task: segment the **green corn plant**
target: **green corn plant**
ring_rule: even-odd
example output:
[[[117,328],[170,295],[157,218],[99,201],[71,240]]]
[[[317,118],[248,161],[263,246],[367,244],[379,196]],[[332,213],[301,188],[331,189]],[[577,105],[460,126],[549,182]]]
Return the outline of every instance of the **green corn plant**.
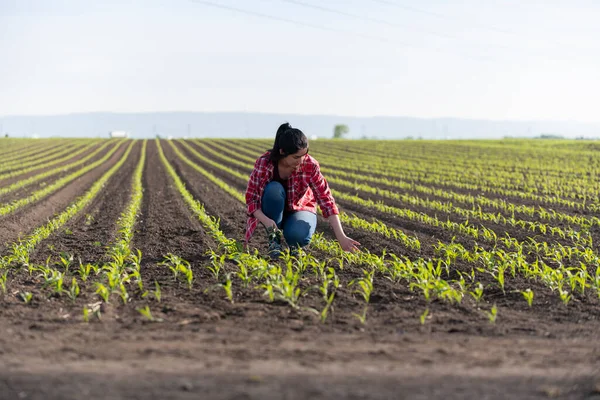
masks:
[[[373,288],[373,280],[375,269],[368,270],[363,270],[364,277],[359,279],[352,280],[349,284],[349,286],[357,285],[358,289],[353,292],[362,296],[366,304],[361,314],[354,313],[353,315],[358,318],[361,324],[365,324],[366,320],[366,315],[368,310],[370,298]]]
[[[120,297],[123,303],[123,304],[127,304],[128,300],[129,302],[130,297],[124,284],[122,282],[119,286],[120,289],[119,294]]]
[[[135,252],[130,252],[128,259],[130,263],[131,268],[135,270],[140,271],[142,259],[142,254],[140,250],[138,249],[137,248]]]
[[[232,287],[232,283],[230,274],[226,274],[226,282],[223,284],[221,284],[224,290],[229,301],[232,303],[234,302],[233,297]]]
[[[85,224],[86,226],[90,226],[94,221],[94,217],[90,214],[89,213],[85,215]]]
[[[24,291],[26,292],[19,292],[19,296],[21,299],[25,304],[29,304],[31,301],[33,297],[33,294],[30,292]]]
[[[534,292],[529,288],[524,291],[521,292],[527,302],[528,306],[531,307],[532,305],[533,300],[534,296]]]
[[[7,289],[6,287],[8,272],[10,271],[6,270],[3,274],[0,275],[0,289],[4,295],[5,294],[6,294]]]
[[[244,263],[238,263],[238,271],[236,272],[236,276],[241,280],[244,288],[248,287],[252,279],[252,277],[248,269]]]
[[[64,275],[67,275],[71,264],[73,261],[73,255],[63,252],[61,252],[59,256],[60,263],[62,266]]]
[[[572,292],[576,289],[578,289],[582,296],[583,294],[584,296],[586,288],[592,287],[588,281],[592,282],[592,278],[587,271],[588,270],[584,267],[581,268],[572,268],[576,272],[573,274],[569,274],[568,278],[569,278]]]
[[[186,281],[188,285],[188,289],[192,290],[193,278],[194,280],[193,272],[191,267],[187,261],[186,260],[184,264],[180,264],[179,267],[181,271],[184,275]]]
[[[60,296],[64,291],[63,287],[64,283],[64,274],[61,272],[52,268],[47,268],[39,267],[44,270],[42,275],[44,280],[43,288],[50,286],[53,291],[53,295]]]
[[[77,269],[77,271],[79,275],[81,280],[84,282],[86,282],[90,274],[91,270],[91,266],[89,263],[84,265],[80,260],[78,271]]]
[[[101,319],[101,303],[96,303],[92,304],[89,304],[83,307],[82,313],[83,315],[83,321],[87,323],[88,321],[89,323],[90,313],[94,316],[100,321]]]
[[[312,259],[310,263],[310,267],[311,266],[316,278],[318,279],[321,277],[326,275],[325,270],[327,265],[327,261],[321,261],[314,259]]]
[[[484,288],[480,281],[478,283],[473,291],[470,291],[469,293],[474,299],[476,303],[478,303],[482,300]]]
[[[559,296],[564,305],[568,305],[571,299],[571,295],[568,291],[560,289],[559,290]]]
[[[191,281],[193,277],[192,271],[189,262],[188,262],[180,257],[169,252],[164,258],[163,262],[159,263],[159,265],[163,265],[169,268],[173,274],[176,281],[180,272],[184,274],[188,283],[191,289]]]
[[[111,293],[115,291],[119,286],[122,282],[122,278],[121,273],[118,266],[112,263],[110,263],[108,267],[103,267],[108,270],[104,273],[108,280],[108,287]]]
[[[596,270],[594,278],[593,285],[595,287],[598,298],[600,299],[600,267],[597,267]]]
[[[152,292],[156,300],[157,300],[160,304],[162,295],[161,294],[161,288],[158,282],[156,280],[155,282],[155,290]]]
[[[144,292],[144,287],[140,271],[137,269],[131,269],[129,275],[128,273],[126,277],[123,281],[130,282],[132,281],[137,284],[139,292]]]
[[[291,268],[287,268],[285,274],[279,274],[272,282],[273,287],[275,294],[275,298],[286,302],[294,308],[298,308],[298,302],[302,294],[302,290],[298,287],[300,275],[294,272]]]
[[[156,319],[152,314],[149,306],[147,304],[145,307],[141,308],[137,308],[137,311],[149,321],[152,322],[158,322],[162,321],[160,319]]]
[[[20,267],[29,267],[29,252],[27,247],[23,246],[23,242],[19,241],[19,243],[13,243],[11,251],[10,262],[15,264]]]
[[[76,298],[79,296],[80,292],[80,288],[75,277],[73,277],[71,283],[69,290],[68,289],[67,294],[72,301],[73,302],[75,302]]]
[[[111,290],[104,285],[104,284],[97,282],[95,284],[96,288],[96,292],[94,293],[98,294],[105,303],[108,303],[110,298]]]
[[[349,287],[356,285],[358,286],[358,289],[353,292],[361,295],[366,303],[369,303],[371,294],[373,289],[373,285],[374,269],[369,270],[363,270],[363,278],[353,280],[349,283]]]
[[[420,316],[420,324],[423,325],[425,324],[427,316],[429,315],[429,308],[426,308],[422,314]]]
[[[214,278],[218,281],[220,272],[224,267],[227,254],[225,253],[220,255],[216,254],[211,248],[210,253],[211,264],[206,267],[212,272]]]
[[[299,309],[298,301],[304,293],[299,286],[300,274],[296,272],[293,268],[287,268],[283,274],[280,266],[273,266],[273,269],[269,272],[265,283],[259,287],[265,289],[264,295],[267,295],[271,301],[280,300],[285,302],[295,309]]]
[[[330,309],[331,309],[335,296],[337,290],[340,286],[340,280],[335,272],[334,268],[330,267],[328,269],[328,273],[324,274],[324,278],[322,283],[319,289],[326,303],[324,307],[320,313],[320,317],[321,323],[325,323]],[[331,290],[328,289],[331,285]]]
[[[489,322],[493,324],[496,322],[497,316],[497,308],[496,304],[494,304],[489,312],[487,310],[486,313],[487,317],[488,315]]]

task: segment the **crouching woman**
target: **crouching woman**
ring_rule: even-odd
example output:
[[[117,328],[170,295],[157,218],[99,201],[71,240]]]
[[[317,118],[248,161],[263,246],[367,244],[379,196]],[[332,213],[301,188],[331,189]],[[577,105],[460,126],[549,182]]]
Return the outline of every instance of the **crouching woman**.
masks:
[[[281,232],[292,253],[309,244],[316,228],[317,223],[316,204],[318,204],[324,217],[327,218],[342,249],[346,251],[356,251],[360,243],[346,236],[339,220],[339,212],[327,182],[321,173],[319,163],[308,154],[309,147],[307,138],[301,130],[293,128],[286,122],[278,128],[272,149],[266,152],[258,158],[250,176],[245,196],[246,200],[248,217],[245,241],[247,245],[259,222],[266,228],[269,238],[269,256],[274,259],[279,257],[282,249]]]

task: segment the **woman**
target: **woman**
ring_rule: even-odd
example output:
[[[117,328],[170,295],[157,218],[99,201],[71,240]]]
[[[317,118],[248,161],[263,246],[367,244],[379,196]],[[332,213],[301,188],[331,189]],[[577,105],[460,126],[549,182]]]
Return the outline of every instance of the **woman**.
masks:
[[[258,158],[249,179],[246,195],[248,218],[245,240],[247,245],[259,221],[266,228],[269,235],[269,254],[274,260],[281,255],[281,230],[288,245],[293,252],[309,244],[315,231],[317,222],[316,207],[317,202],[323,214],[329,222],[342,249],[346,251],[356,251],[360,243],[345,235],[338,216],[339,212],[327,183],[320,171],[319,163],[308,154],[308,140],[301,130],[293,128],[287,122],[278,128],[273,147]]]

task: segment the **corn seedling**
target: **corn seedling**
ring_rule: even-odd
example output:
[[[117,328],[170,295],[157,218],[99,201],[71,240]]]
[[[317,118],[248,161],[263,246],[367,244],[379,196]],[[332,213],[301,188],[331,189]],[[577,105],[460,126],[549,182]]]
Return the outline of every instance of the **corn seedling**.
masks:
[[[232,283],[230,275],[231,274],[227,274],[226,277],[226,281],[223,285],[222,283],[221,285],[225,291],[227,297],[232,304],[234,302],[233,297],[232,287]]]
[[[102,300],[106,303],[110,302],[109,301],[110,296],[111,292],[104,284],[97,282],[95,284],[96,288],[96,292],[95,293],[99,295]]]
[[[90,214],[86,214],[85,217],[85,224],[86,226],[90,226],[94,221],[94,217]]]
[[[568,291],[560,289],[559,290],[559,296],[564,305],[568,305],[571,299],[571,295]]]
[[[479,282],[476,286],[474,290],[469,292],[469,293],[474,299],[476,303],[478,303],[482,300],[484,288],[482,284]]]
[[[145,307],[141,308],[137,308],[137,311],[149,321],[154,322],[159,322],[163,320],[155,318],[152,314],[149,306],[147,304]]]
[[[84,265],[84,264],[80,262],[78,272],[80,279],[84,282],[86,282],[91,273],[97,274],[98,270],[98,267],[88,263]]]
[[[224,253],[220,255],[216,254],[213,250],[210,250],[210,254],[211,264],[206,267],[209,269],[213,275],[214,279],[218,281],[220,272],[224,267],[226,258],[228,254]]]
[[[19,292],[19,296],[21,299],[25,304],[29,304],[31,301],[33,297],[33,294],[30,292],[24,291],[26,292]]]
[[[80,288],[75,277],[73,277],[71,283],[69,290],[66,292],[70,299],[71,299],[73,303],[79,295],[80,293]]]
[[[156,280],[155,283],[155,290],[152,292],[156,300],[160,303],[161,301],[161,288],[158,282]]]
[[[531,307],[532,305],[534,294],[534,292],[529,288],[524,291],[521,292],[527,302],[528,306]]]
[[[184,276],[190,290],[192,286],[193,276],[193,272],[190,265],[187,261],[176,255],[170,253],[164,256],[164,261],[158,265],[166,265],[171,271],[176,281],[179,273],[183,273]]]
[[[420,316],[420,321],[421,325],[424,325],[427,317],[429,314],[429,308],[426,308],[422,314]]]
[[[349,286],[357,285],[358,289],[353,292],[362,296],[366,304],[363,310],[362,314],[352,314],[358,318],[362,325],[365,323],[371,294],[373,289],[373,280],[375,269],[370,270],[363,270],[364,277],[359,279],[352,280],[349,284]]]
[[[97,303],[89,304],[83,307],[82,314],[84,323],[85,322],[89,322],[90,314],[90,313],[95,316],[98,320],[101,320],[101,303],[99,302]]]
[[[248,269],[244,263],[238,263],[238,270],[236,273],[237,277],[241,280],[244,288],[248,287],[252,279],[252,277],[250,274]]]
[[[340,286],[340,280],[335,272],[334,268],[328,267],[328,274],[323,274],[323,280],[319,290],[321,293],[326,304],[320,313],[320,318],[322,324],[326,321],[330,309],[331,309],[335,296],[337,290]]]
[[[122,282],[119,287],[120,288],[119,295],[123,303],[123,304],[127,304],[128,300],[129,302],[130,297],[128,293],[124,284]]]
[[[4,295],[5,294],[6,294],[7,289],[6,287],[8,272],[10,271],[6,271],[2,274],[0,274],[0,289]]]
[[[489,322],[493,324],[496,322],[497,316],[497,308],[496,304],[494,304],[489,312],[487,310],[486,313],[487,317],[488,315]]]
[[[43,287],[51,287],[53,291],[53,295],[60,296],[64,291],[63,287],[64,283],[64,279],[65,275],[61,272],[51,268],[49,268],[44,270],[42,274],[44,281]]]

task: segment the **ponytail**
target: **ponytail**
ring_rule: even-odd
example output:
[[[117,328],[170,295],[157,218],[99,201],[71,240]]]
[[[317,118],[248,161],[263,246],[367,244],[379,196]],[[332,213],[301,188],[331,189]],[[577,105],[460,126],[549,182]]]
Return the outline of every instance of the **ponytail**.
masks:
[[[308,140],[302,131],[293,127],[287,122],[279,126],[277,130],[273,147],[270,151],[270,159],[272,162],[276,162],[281,159],[300,150],[308,147]]]

